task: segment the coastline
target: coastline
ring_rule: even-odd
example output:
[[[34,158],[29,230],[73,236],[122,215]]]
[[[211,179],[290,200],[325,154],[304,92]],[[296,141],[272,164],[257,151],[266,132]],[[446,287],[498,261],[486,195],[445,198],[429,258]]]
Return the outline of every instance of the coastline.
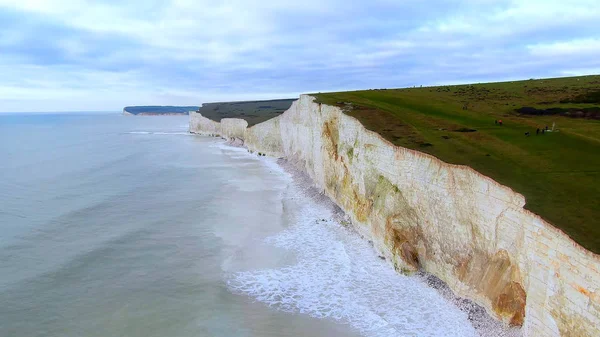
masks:
[[[415,289],[427,288],[436,295],[429,310],[434,311],[440,309],[444,312],[437,312],[442,317],[449,315],[454,311],[459,312],[464,316],[464,324],[470,324],[470,329],[465,326],[454,332],[459,336],[473,336],[466,332],[473,328],[476,336],[493,337],[522,337],[520,328],[507,327],[487,314],[485,310],[471,301],[455,296],[442,281],[426,273],[418,273],[410,276],[396,273],[375,251],[373,245],[356,231],[350,223],[350,217],[328,197],[319,190],[312,179],[294,163],[282,158],[262,157],[252,153],[244,146],[230,140],[222,140],[223,147],[235,149],[259,160],[275,174],[284,174],[290,178],[290,186],[287,193],[282,195],[286,216],[294,219],[293,212],[300,212],[301,221],[297,219],[285,230],[267,238],[265,242],[269,244],[281,242],[280,235],[303,246],[307,235],[312,237],[312,233],[306,233],[303,238],[297,238],[288,232],[305,230],[308,222],[317,231],[343,233],[360,244],[354,249],[367,249],[361,255],[363,259],[369,261],[365,266],[372,264],[392,275],[392,278],[414,285]],[[349,324],[363,334],[371,336],[388,336],[391,330],[391,335],[405,335],[406,331],[400,330],[391,322],[381,326],[371,327],[359,319],[334,315],[330,316],[330,312],[337,312],[335,307],[326,309],[324,314],[318,310],[314,312],[300,303],[293,303],[295,298],[309,297],[315,294],[288,293],[289,289],[283,288],[256,290],[271,284],[288,284],[295,279],[280,280],[281,275],[279,269],[253,270],[233,275],[228,281],[228,287],[236,294],[248,296],[284,312],[290,312],[333,321],[343,324]],[[416,307],[404,307],[402,302],[397,302],[397,307],[386,305],[377,301],[367,301],[374,307],[393,308],[396,317],[411,317],[417,321],[426,321],[433,325],[448,325],[448,319],[431,316],[426,312],[421,314]],[[378,290],[385,294],[403,297],[420,298],[421,294],[412,292],[408,293],[412,288],[403,288],[400,282],[397,288],[378,287]],[[326,283],[335,282],[345,283],[345,274],[338,275],[332,274]],[[287,271],[307,262],[291,258],[291,265],[282,268]],[[302,283],[310,284],[322,282],[322,275],[313,275],[308,277],[316,277],[316,281],[310,278]],[[329,255],[325,250],[321,258],[336,261],[338,257]],[[327,211],[308,212],[302,211],[302,207],[322,209]],[[331,302],[311,303],[318,307],[329,306]],[[317,243],[327,239],[328,235],[314,237]],[[333,271],[328,268],[321,268],[320,274],[329,274]],[[423,294],[422,305],[426,305],[429,294]],[[331,246],[339,245],[338,241],[330,241]],[[441,309],[440,303],[446,303],[447,309]],[[254,283],[246,284],[248,278],[252,279]],[[359,283],[359,287],[374,285]],[[353,307],[354,303],[339,303]],[[461,324],[461,319],[450,324]],[[260,273],[252,278],[252,273]],[[360,298],[351,295],[349,298]]]
[[[285,157],[310,176],[317,187],[350,215],[354,229],[374,245],[375,250],[403,274],[424,270],[443,280],[454,293],[478,303],[492,316],[507,325],[522,326],[524,336],[594,336],[600,311],[600,260],[598,256],[580,247],[566,235],[523,207],[526,201],[523,196],[466,166],[447,164],[432,156],[416,151],[394,146],[377,134],[364,128],[355,118],[346,115],[337,107],[315,103],[313,97],[304,94],[283,115],[249,128],[243,119],[223,119],[221,123],[206,119],[200,114],[190,114],[190,132],[215,135],[246,145],[250,151],[277,157]]]
[[[431,274],[420,270],[419,272],[409,277],[413,278],[433,289],[443,298],[461,311],[467,314],[469,321],[480,337],[519,337],[523,335],[521,329],[517,327],[508,327],[488,314],[485,309],[471,300],[464,298],[458,296],[452,292],[448,285],[438,278]],[[350,225],[350,217],[332,200],[327,196],[317,189],[313,180],[295,164],[283,158],[279,158],[276,163],[293,179],[293,183],[315,203],[322,205],[330,210],[333,215],[332,220],[345,227],[354,234],[360,236],[362,240],[367,240]],[[243,147],[243,146],[231,144],[230,142],[226,142],[229,146]],[[380,259],[385,260],[384,256],[379,256]],[[373,248],[373,243],[369,241],[370,246]]]

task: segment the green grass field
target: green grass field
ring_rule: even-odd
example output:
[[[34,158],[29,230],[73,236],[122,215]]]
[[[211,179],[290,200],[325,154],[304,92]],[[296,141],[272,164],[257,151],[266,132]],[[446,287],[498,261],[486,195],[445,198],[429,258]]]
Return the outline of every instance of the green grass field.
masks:
[[[394,144],[428,153],[448,163],[467,165],[524,195],[527,201],[526,207],[561,229],[583,246],[596,253],[600,253],[600,112],[600,76],[575,77],[466,85],[397,89],[388,89],[316,94],[318,102],[341,106],[348,115],[356,117],[369,129],[377,132]],[[556,131],[537,135],[536,128],[552,127],[555,122]],[[515,110],[529,106],[536,109],[521,110],[523,114]],[[494,124],[499,118],[504,122],[502,126]],[[545,113],[545,115],[534,115],[530,113]]]

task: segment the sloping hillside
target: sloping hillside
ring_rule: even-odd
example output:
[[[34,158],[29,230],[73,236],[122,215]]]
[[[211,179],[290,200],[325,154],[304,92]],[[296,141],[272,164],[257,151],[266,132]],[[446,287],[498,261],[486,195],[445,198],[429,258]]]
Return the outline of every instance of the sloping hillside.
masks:
[[[178,114],[187,115],[189,111],[194,111],[198,109],[198,106],[128,106],[123,109],[123,113],[128,113],[134,115],[167,115]]]
[[[250,126],[257,124],[277,116],[287,110],[295,99],[281,99],[277,100],[257,101],[222,102],[203,104],[199,111],[203,116],[218,122],[223,118],[238,118],[246,120]]]
[[[467,165],[523,194],[527,201],[526,208],[540,215],[564,231],[585,247],[600,254],[600,112],[600,76],[586,76],[483,84],[376,90],[315,94],[319,102],[340,106],[349,115],[356,117],[368,128],[379,133],[394,144],[428,153],[450,163]]]

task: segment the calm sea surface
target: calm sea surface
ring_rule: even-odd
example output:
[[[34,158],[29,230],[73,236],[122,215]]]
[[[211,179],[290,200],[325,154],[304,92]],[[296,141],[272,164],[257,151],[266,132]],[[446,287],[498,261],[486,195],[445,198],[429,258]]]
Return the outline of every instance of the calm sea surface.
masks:
[[[187,135],[187,117],[129,117],[113,114],[0,115],[0,337],[69,336],[186,336],[472,336],[476,335],[466,316],[417,279],[399,275],[379,259],[365,241],[333,220],[329,209],[309,198],[271,159],[249,155],[245,150],[226,147],[219,139]]]

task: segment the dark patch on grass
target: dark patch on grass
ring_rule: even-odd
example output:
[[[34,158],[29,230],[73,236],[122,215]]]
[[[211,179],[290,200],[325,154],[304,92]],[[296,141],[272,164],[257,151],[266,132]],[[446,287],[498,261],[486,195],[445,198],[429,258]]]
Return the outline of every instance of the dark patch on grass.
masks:
[[[580,94],[568,99],[562,100],[561,103],[582,103],[595,104],[600,103],[600,90],[593,90],[595,91],[590,91]]]
[[[524,115],[558,115],[575,118],[600,119],[600,107],[576,108],[557,108],[539,109],[531,107],[523,107],[515,110],[517,112]]]
[[[452,131],[459,132],[475,132],[478,130],[474,129],[466,128],[462,127],[464,128],[460,128]]]
[[[281,100],[257,101],[226,102],[210,103],[203,104],[198,110],[203,116],[218,122],[223,118],[238,118],[246,120],[249,126],[252,126],[278,116],[289,108],[295,99],[285,99]]]
[[[189,111],[193,111],[199,108],[196,106],[128,106],[123,109],[128,112],[135,115],[140,114],[152,114],[156,115],[165,114],[176,114],[187,115]]]

